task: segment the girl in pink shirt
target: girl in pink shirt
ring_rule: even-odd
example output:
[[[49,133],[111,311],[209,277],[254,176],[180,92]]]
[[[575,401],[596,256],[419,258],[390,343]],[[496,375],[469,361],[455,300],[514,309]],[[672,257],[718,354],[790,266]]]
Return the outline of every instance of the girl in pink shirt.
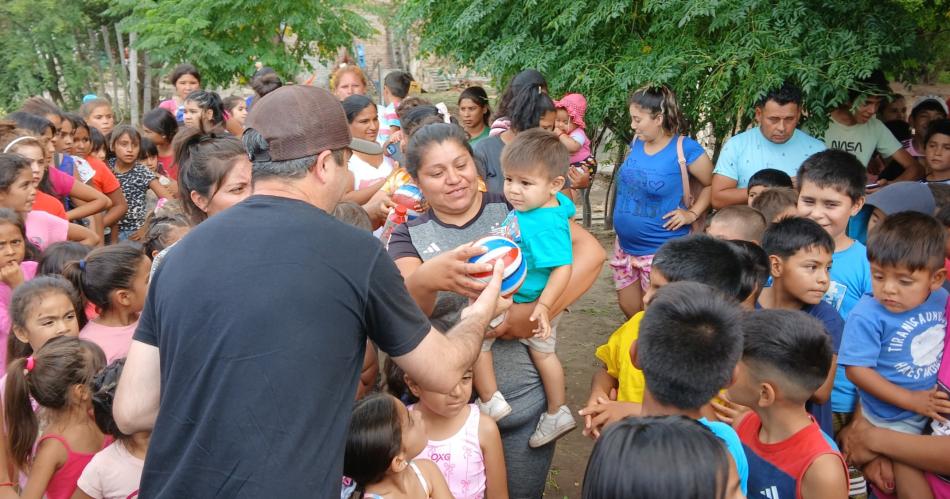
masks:
[[[424,390],[387,359],[386,364],[390,389],[404,385],[412,397],[418,399],[418,403],[409,406],[410,410],[418,410],[426,422],[427,446],[419,457],[433,461],[443,474],[454,497],[458,499],[506,498],[508,489],[505,463],[500,434],[494,419],[482,413],[475,404],[471,404],[473,374],[471,370],[466,373],[455,388],[447,394]]]
[[[96,424],[103,433],[114,438],[114,442],[96,454],[85,468],[78,481],[78,490],[73,497],[83,499],[126,499],[137,495],[150,435],[148,431],[127,435],[119,431],[112,414],[113,402],[117,385],[126,359],[119,359],[108,366],[94,378],[92,399]]]
[[[20,497],[37,498],[45,495],[48,499],[66,499],[71,498],[83,469],[96,453],[108,443],[90,416],[92,409],[90,386],[91,380],[104,364],[104,354],[94,343],[68,337],[57,337],[50,340],[31,356],[11,362],[7,374],[5,400],[5,422],[8,429],[8,443],[11,460],[18,470],[28,471],[28,481]],[[33,408],[33,400],[43,409],[45,427],[40,437],[36,438],[40,428],[39,419]]]
[[[0,359],[6,359],[6,354],[11,322],[9,312],[9,308],[14,290],[21,285],[35,276],[37,268],[36,260],[40,251],[27,240],[25,224],[22,219],[12,210],[0,208]],[[0,367],[0,375],[5,370]],[[3,367],[7,366],[4,360]]]
[[[67,263],[63,270],[63,275],[72,282],[85,298],[99,309],[100,315],[80,330],[80,337],[94,342],[102,348],[109,362],[127,355],[140,314],[144,306],[148,285],[151,262],[138,247],[127,243],[93,249],[85,259]]]

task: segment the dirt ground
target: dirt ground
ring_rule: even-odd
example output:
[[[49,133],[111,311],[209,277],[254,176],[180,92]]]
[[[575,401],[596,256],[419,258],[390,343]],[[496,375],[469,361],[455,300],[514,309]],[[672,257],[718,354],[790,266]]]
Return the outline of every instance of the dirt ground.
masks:
[[[600,363],[594,356],[594,350],[607,339],[612,332],[624,322],[625,318],[618,308],[609,267],[605,264],[600,276],[593,286],[570,310],[561,320],[558,336],[558,353],[566,373],[568,406],[576,413],[584,404],[588,396],[591,376]],[[545,493],[547,498],[577,498],[581,496],[581,486],[584,473],[593,442],[581,434],[580,427],[582,421],[578,419],[579,427],[558,442]],[[591,194],[593,222],[590,230],[595,234],[608,251],[612,251],[614,236],[613,231],[604,230],[603,215],[606,180],[600,173]],[[582,211],[578,205],[578,215]]]

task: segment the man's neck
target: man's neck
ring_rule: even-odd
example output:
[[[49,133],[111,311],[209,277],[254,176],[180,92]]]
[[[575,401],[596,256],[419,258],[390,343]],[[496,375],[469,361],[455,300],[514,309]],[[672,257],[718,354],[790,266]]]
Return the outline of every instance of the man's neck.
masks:
[[[645,390],[641,409],[641,416],[661,416],[680,415],[695,419],[699,419],[703,417],[699,409],[693,410],[686,410],[663,404],[654,398],[648,389]]]
[[[327,212],[331,212],[336,204],[330,202],[322,196],[318,196],[303,189],[291,182],[280,180],[265,180],[267,179],[254,182],[253,195],[261,195],[279,197],[300,201],[310,204]]]
[[[840,107],[835,109],[830,113],[830,117],[836,122],[842,125],[847,126],[853,126],[857,124],[857,121],[852,113],[846,107]]]
[[[774,444],[782,442],[790,438],[813,422],[806,411],[803,404],[794,404],[787,402],[777,401],[767,408],[756,408],[755,411],[762,423],[758,436],[759,440],[764,444]]]
[[[777,279],[773,277],[773,283],[771,287],[764,288],[759,299],[759,304],[765,309],[778,309],[801,310],[805,304],[799,299],[784,288],[784,283],[782,279]]]

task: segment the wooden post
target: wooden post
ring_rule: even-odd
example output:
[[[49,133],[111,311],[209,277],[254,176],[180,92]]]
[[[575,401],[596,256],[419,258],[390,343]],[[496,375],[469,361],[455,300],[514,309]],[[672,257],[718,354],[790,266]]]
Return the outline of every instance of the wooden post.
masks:
[[[129,35],[129,58],[128,63],[129,85],[129,93],[130,99],[129,104],[131,116],[130,115],[131,123],[135,126],[139,123],[140,109],[139,105],[138,70],[138,54],[134,46],[138,34],[132,31]]]
[[[109,60],[112,74],[112,100],[114,106],[118,105],[118,86],[119,70],[116,63],[115,54],[113,53],[111,43],[109,31],[105,25],[100,27],[103,38],[105,51]]]
[[[144,67],[144,84],[142,104],[142,115],[152,108],[152,71],[151,62],[147,52],[142,52],[142,63]]]

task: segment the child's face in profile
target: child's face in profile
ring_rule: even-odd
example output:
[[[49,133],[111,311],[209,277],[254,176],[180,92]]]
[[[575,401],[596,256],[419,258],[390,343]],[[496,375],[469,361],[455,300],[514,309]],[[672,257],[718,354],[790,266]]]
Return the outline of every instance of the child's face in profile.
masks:
[[[564,108],[560,108],[556,110],[556,115],[555,128],[568,134],[574,131],[577,127],[573,122],[570,117],[569,113]]]
[[[950,135],[935,133],[926,144],[925,153],[927,166],[934,172],[945,172],[950,169]]]
[[[564,186],[564,178],[560,176],[550,179],[542,165],[529,169],[518,169],[504,168],[504,194],[509,203],[518,211],[522,212],[529,211],[544,206],[553,200],[556,194]]]
[[[647,307],[652,300],[658,290],[670,282],[670,281],[660,272],[655,268],[653,268],[650,275],[650,281],[649,286],[643,297],[644,307]]]
[[[241,100],[236,106],[229,110],[230,118],[243,126],[248,113],[245,101]]]
[[[870,235],[875,228],[881,223],[883,222],[886,217],[886,215],[883,211],[876,207],[875,206],[868,221],[867,228],[867,234]]]
[[[763,192],[767,190],[767,186],[763,185],[758,185],[747,188],[747,204],[751,207],[753,200]]]
[[[735,379],[733,384],[727,388],[726,395],[731,402],[753,408],[757,406],[759,395],[758,384],[744,360],[740,360],[737,365],[735,372]]]
[[[863,197],[855,202],[846,194],[833,187],[820,187],[811,181],[805,180],[802,184],[798,200],[797,211],[799,216],[812,219],[828,232],[832,237],[836,239],[845,233],[850,217],[857,213],[863,205],[864,201]]]
[[[398,400],[392,397],[392,401],[400,415],[400,425],[402,436],[403,453],[407,461],[412,459],[422,453],[426,446],[428,441],[426,434],[426,426],[421,413],[417,409],[410,410]]]
[[[550,132],[554,131],[557,118],[557,112],[551,111],[544,114],[540,119],[539,123],[539,127]]]
[[[875,262],[871,262],[872,291],[875,299],[887,310],[892,313],[901,313],[914,309],[926,301],[930,294],[942,285],[947,271],[942,267],[936,270],[920,269],[913,271],[903,265],[881,265]]]
[[[29,344],[35,352],[54,337],[62,336],[79,337],[79,328],[76,310],[71,300],[62,292],[49,292],[27,307],[24,326],[14,326],[13,331],[19,341]]]
[[[773,261],[772,270],[773,276],[781,280],[782,286],[786,292],[804,304],[809,305],[815,305],[820,302],[830,286],[830,270],[832,263],[832,255],[824,249],[816,246],[801,249],[794,254],[783,260],[779,257],[774,255],[769,258]]]

